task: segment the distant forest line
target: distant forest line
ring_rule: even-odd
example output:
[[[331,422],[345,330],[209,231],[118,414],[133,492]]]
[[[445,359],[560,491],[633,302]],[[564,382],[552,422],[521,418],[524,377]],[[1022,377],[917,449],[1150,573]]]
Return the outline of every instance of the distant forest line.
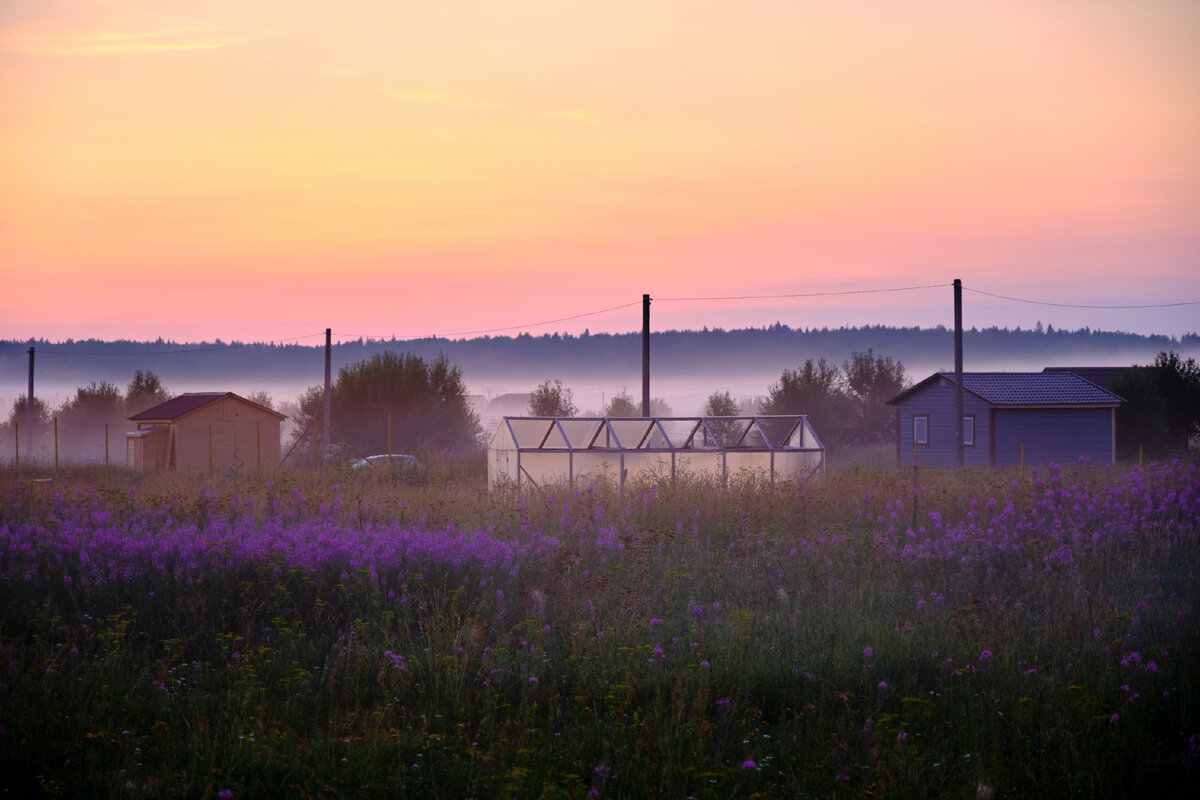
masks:
[[[14,398],[26,392],[29,348],[35,349],[35,389],[82,386],[105,380],[123,386],[137,369],[154,371],[168,387],[254,382],[264,385],[320,385],[324,375],[324,344],[291,344],[211,342],[69,340],[60,342],[0,340],[0,397]],[[940,326],[932,328],[879,326],[803,329],[776,324],[760,328],[672,330],[651,333],[652,376],[663,379],[702,375],[778,375],[813,358],[841,363],[852,353],[870,350],[903,363],[910,379],[920,379],[933,370],[953,368],[953,330]],[[612,378],[639,382],[642,368],[642,333],[587,333],[495,336],[466,339],[354,340],[335,342],[332,348],[333,372],[387,350],[434,359],[441,353],[461,368],[468,383],[532,381],[529,388],[544,379]],[[1039,326],[1033,329],[973,328],[964,331],[964,363],[967,370],[1039,370],[1044,366],[1151,364],[1158,351],[1173,351],[1185,356],[1200,356],[1200,335],[1193,333],[1177,337],[1084,329],[1065,330]]]

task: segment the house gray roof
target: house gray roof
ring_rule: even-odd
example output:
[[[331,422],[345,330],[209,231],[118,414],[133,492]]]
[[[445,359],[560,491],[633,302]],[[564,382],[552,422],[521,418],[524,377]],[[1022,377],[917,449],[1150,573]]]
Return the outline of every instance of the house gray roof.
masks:
[[[283,419],[284,415],[256,404],[230,392],[197,392],[195,393],[184,393],[169,400],[138,413],[128,418],[131,421],[147,421],[174,420],[216,401],[226,397],[234,397],[250,405],[270,412]]]
[[[1049,371],[1030,373],[1004,372],[963,372],[963,388],[995,406],[1068,405],[1119,405],[1123,399],[1072,372]],[[902,402],[913,393],[940,379],[954,383],[954,372],[939,372],[920,382],[887,402],[891,404]]]

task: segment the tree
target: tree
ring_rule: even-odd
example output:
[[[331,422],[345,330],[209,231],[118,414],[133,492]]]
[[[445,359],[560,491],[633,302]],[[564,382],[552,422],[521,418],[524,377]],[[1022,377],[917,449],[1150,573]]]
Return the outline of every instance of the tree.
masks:
[[[28,403],[27,395],[22,394],[13,402],[8,421],[10,427],[14,425],[21,427],[26,426]],[[35,395],[33,399],[33,418],[35,429],[43,428],[49,425],[50,419],[49,408],[43,400]]]
[[[93,382],[86,387],[78,387],[75,396],[66,402],[59,412],[59,420],[69,424],[77,422],[85,423],[104,422],[122,419],[124,411],[124,400],[118,386],[106,381]]]
[[[650,397],[650,417],[669,417],[673,416],[673,410],[665,399],[657,397]],[[640,416],[640,407],[637,415]]]
[[[636,404],[632,397],[624,390],[620,394],[614,395],[604,409],[604,416],[611,417],[641,417],[641,411],[640,404]]]
[[[860,444],[868,444],[890,441],[895,437],[895,416],[885,403],[908,386],[902,362],[894,362],[891,357],[875,356],[872,349],[868,348],[867,352],[853,352],[849,361],[843,363],[843,371],[845,386],[851,405],[851,416],[847,422],[848,440]]]
[[[536,388],[532,393],[530,399],[529,408],[531,416],[562,417],[570,417],[577,416],[579,411],[573,400],[573,391],[563,387],[562,380],[557,378],[552,380],[548,379]]]
[[[105,425],[109,426],[110,445],[114,434],[119,438],[126,423],[125,402],[119,387],[106,381],[77,388],[76,394],[61,407],[58,413],[60,433],[60,449],[67,454],[93,459],[103,457],[105,446]],[[123,439],[118,441],[123,447]]]
[[[35,395],[32,402],[33,420],[33,427],[31,431],[27,423],[27,409],[29,405],[26,395],[22,394],[13,402],[8,420],[3,427],[6,445],[12,446],[14,427],[19,434],[19,441],[16,445],[19,450],[22,459],[28,458],[40,450],[44,455],[52,444],[49,436],[50,424],[50,412],[45,402]]]
[[[341,368],[331,391],[331,440],[345,442],[363,454],[388,452],[388,418],[391,414],[391,452],[425,452],[433,448],[459,448],[477,445],[481,432],[478,416],[470,408],[460,369],[450,364],[443,354],[431,363],[412,353],[402,355],[387,350],[357,364]],[[302,412],[309,420],[323,415],[323,390],[313,386],[300,398]],[[319,426],[309,424],[305,437],[319,437]]]
[[[846,405],[846,394],[841,385],[841,375],[838,367],[822,358],[815,363],[809,358],[801,369],[784,371],[779,382],[769,387],[767,400],[762,404],[762,413],[766,415],[781,414],[805,414],[824,444],[835,445],[844,440],[844,424]]]
[[[144,371],[139,369],[135,371],[134,379],[127,385],[125,400],[125,408],[127,415],[131,416],[166,401],[171,397],[170,393],[156,374],[150,370]]]
[[[728,390],[723,392],[715,392],[709,395],[702,412],[703,416],[739,416],[741,407]]]
[[[702,415],[713,417],[738,416],[740,411],[739,404],[727,390],[723,392],[714,392],[709,395],[702,410]],[[733,440],[744,427],[731,420],[711,420],[709,424],[714,433],[723,445],[728,446],[732,444]]]
[[[259,390],[251,393],[245,398],[251,402],[269,409],[275,410],[274,402],[270,394],[265,390]]]
[[[1125,401],[1117,410],[1117,450],[1119,458],[1134,459],[1140,454],[1157,458],[1186,452],[1190,438],[1200,434],[1200,367],[1192,357],[1184,361],[1176,352],[1159,352],[1153,366],[1132,368],[1119,373],[1112,381],[1111,390]]]

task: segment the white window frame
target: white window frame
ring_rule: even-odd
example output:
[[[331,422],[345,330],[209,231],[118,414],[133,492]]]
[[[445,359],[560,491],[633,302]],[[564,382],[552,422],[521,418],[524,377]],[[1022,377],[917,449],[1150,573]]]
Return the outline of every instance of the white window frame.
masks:
[[[913,443],[919,445],[928,446],[929,442],[929,414],[914,414],[912,418],[912,423]],[[923,434],[920,432],[918,422],[924,422]]]

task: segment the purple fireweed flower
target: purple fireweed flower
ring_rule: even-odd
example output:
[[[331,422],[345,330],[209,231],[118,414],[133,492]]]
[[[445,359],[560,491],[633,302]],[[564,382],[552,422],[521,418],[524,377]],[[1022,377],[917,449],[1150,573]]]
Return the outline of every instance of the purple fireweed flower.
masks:
[[[750,771],[755,770],[757,766],[755,761],[751,759],[747,759],[742,762],[741,769],[744,771]]]
[[[863,654],[865,658],[869,659],[873,657],[873,647],[868,646],[863,649]]]
[[[990,649],[984,649],[980,654],[979,658],[980,662],[990,660],[992,657],[992,653]]]
[[[661,624],[661,621],[657,618],[651,618],[650,623],[651,627],[655,627]]]
[[[1190,764],[1200,760],[1200,734],[1194,734],[1188,739],[1187,751],[1184,760],[1184,764]]]

